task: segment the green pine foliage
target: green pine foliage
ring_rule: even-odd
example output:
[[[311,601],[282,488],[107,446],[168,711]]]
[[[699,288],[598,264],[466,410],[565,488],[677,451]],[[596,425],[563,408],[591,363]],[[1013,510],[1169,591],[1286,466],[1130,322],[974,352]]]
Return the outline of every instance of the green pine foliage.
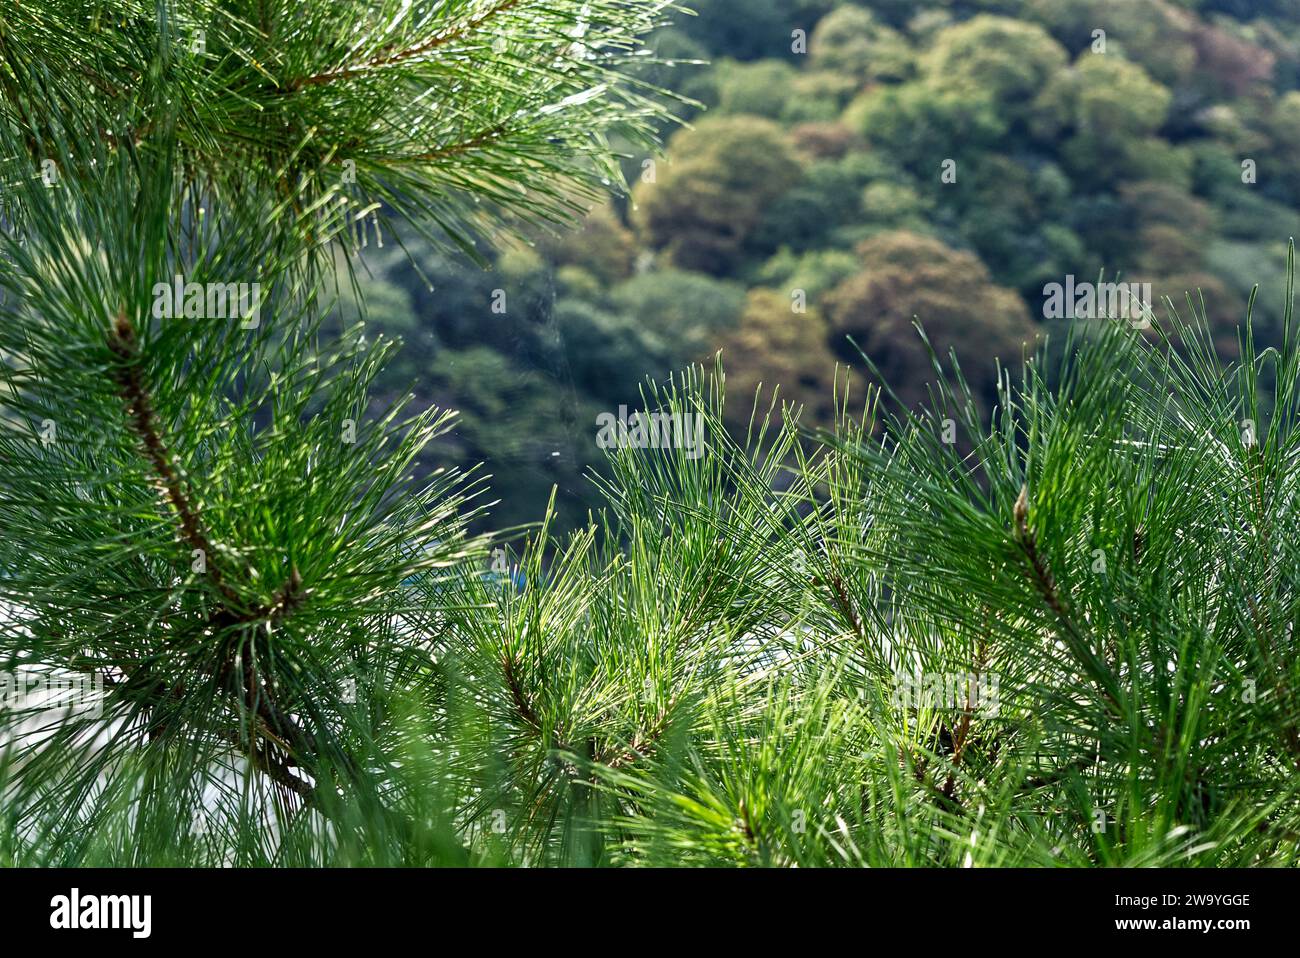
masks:
[[[0,229],[0,617],[0,862],[27,865],[1295,865],[1300,842],[1300,667],[1295,634],[1300,354],[1289,279],[1279,346],[1257,346],[1248,315],[1232,363],[1220,359],[1203,304],[1190,300],[1142,330],[1116,320],[1073,329],[992,376],[997,405],[990,419],[954,361],[922,346],[939,384],[918,410],[836,386],[834,431],[801,427],[797,408],[727,394],[721,363],[644,384],[638,406],[702,428],[706,448],[616,446],[594,484],[602,507],[570,531],[548,509],[539,526],[492,538],[471,531],[491,497],[478,473],[421,466],[454,426],[453,413],[372,399],[392,344],[328,330],[335,254],[352,262],[372,216],[411,218],[445,244],[475,245],[477,230],[558,216],[617,166],[604,134],[649,136],[659,109],[623,70],[662,8],[649,0],[295,5],[111,2],[14,9],[0,23],[4,229]],[[157,283],[259,283],[257,315],[161,315]],[[13,693],[34,674],[103,688],[93,710]],[[431,111],[418,104],[439,91],[464,99]],[[348,155],[356,156],[356,182],[331,177]]]

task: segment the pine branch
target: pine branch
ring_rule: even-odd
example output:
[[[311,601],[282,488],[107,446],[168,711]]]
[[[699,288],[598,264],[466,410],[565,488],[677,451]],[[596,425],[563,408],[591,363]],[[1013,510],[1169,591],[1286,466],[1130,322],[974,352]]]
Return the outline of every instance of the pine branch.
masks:
[[[143,375],[135,332],[124,312],[119,312],[109,337],[109,347],[122,364],[114,373],[126,405],[129,420],[155,473],[160,488],[179,521],[181,539],[193,549],[203,551],[207,576],[226,604],[213,612],[208,621],[214,632],[264,621],[269,627],[278,623],[300,605],[304,597],[302,579],[296,567],[291,569],[290,576],[269,604],[248,608],[221,573],[209,535],[173,461]],[[314,738],[278,708],[265,684],[258,679],[251,654],[245,658],[241,672],[243,704],[299,765],[308,765],[318,750]],[[288,771],[288,765],[275,757],[267,748],[249,744],[246,752],[256,765],[278,783],[308,801],[314,791]],[[224,685],[239,653],[232,647],[231,655],[217,675],[219,683]],[[175,689],[164,697],[175,699],[179,693]]]
[[[517,6],[522,0],[499,0],[494,5],[453,28],[444,31],[423,42],[394,53],[390,47],[360,64],[328,71],[290,81],[287,88],[294,90],[330,83],[360,75],[420,57],[448,44],[455,42],[471,34],[493,18]]]
[[[1061,592],[1049,565],[1038,548],[1037,538],[1027,523],[1029,501],[1027,486],[1023,485],[1013,508],[1014,537],[1028,563],[1032,582],[1036,592],[1053,614],[1070,647],[1092,679],[1114,715],[1122,718],[1124,710],[1109,685],[1106,674],[1096,664],[1088,642],[1071,618],[1069,601]]]
[[[832,595],[836,606],[844,618],[850,625],[855,636],[860,640],[865,640],[865,635],[862,624],[854,610],[842,576],[834,575],[830,580]]]
[[[967,701],[958,728],[953,736],[953,751],[950,770],[942,790],[943,796],[951,801],[955,789],[956,779],[968,741],[972,722],[972,705]],[[985,626],[976,655],[976,659],[973,671],[973,680],[978,689],[988,663],[989,649],[988,618],[986,613]]]
[[[121,363],[113,374],[121,392],[131,426],[140,442],[165,499],[179,521],[181,541],[203,556],[207,576],[229,607],[238,608],[242,605],[240,597],[227,583],[219,568],[217,554],[161,434],[161,427],[142,372],[135,331],[124,312],[119,312],[109,336],[108,346]]]
[[[1062,597],[1050,568],[1039,552],[1036,538],[1027,525],[1028,499],[1027,486],[1022,486],[1013,508],[1013,520],[1015,524],[1015,537],[1029,564],[1036,590],[1061,624],[1077,639],[1078,633],[1070,619],[1068,601]]]
[[[510,130],[506,123],[498,123],[467,139],[435,150],[411,155],[401,155],[394,158],[394,162],[407,163],[428,163],[452,158],[473,151],[501,138]]]
[[[500,660],[506,685],[516,712],[525,725],[535,732],[541,733],[542,729],[541,719],[533,708],[516,675],[513,657],[508,653]]]

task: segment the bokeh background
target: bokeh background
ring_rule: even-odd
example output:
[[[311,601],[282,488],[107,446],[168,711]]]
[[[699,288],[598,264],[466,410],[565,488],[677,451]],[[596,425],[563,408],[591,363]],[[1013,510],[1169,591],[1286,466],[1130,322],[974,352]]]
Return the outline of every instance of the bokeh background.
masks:
[[[1017,362],[1025,344],[1054,325],[1043,317],[1044,285],[1074,278],[1150,282],[1156,298],[1171,296],[1185,311],[1187,290],[1202,302],[1221,351],[1231,357],[1252,285],[1262,287],[1254,313],[1258,337],[1275,336],[1283,302],[1286,241],[1300,225],[1300,0],[861,0],[696,0],[653,36],[641,79],[679,94],[662,157],[628,150],[623,167],[632,192],[595,205],[574,231],[532,232],[525,241],[482,250],[480,262],[408,236],[369,239],[360,275],[370,328],[406,341],[376,401],[413,389],[419,402],[459,409],[462,419],[427,466],[486,464],[496,505],[485,522],[497,528],[540,519],[554,485],[561,524],[579,523],[596,500],[586,473],[602,467],[594,420],[600,412],[639,406],[638,384],[723,352],[731,416],[743,423],[761,381],[802,406],[809,426],[830,422],[837,363],[853,368],[840,378],[861,396],[866,380],[858,346],[876,362],[905,403],[924,399],[931,365],[911,325],[916,316],[941,352],[954,347],[983,402],[992,405],[994,358]],[[342,321],[358,318],[344,301]]]

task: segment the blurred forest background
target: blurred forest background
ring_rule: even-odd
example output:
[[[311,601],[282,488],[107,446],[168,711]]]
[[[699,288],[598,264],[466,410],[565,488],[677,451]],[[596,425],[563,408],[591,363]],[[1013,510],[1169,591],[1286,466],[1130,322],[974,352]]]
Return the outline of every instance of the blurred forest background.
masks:
[[[642,79],[690,99],[674,108],[683,126],[664,130],[666,155],[628,154],[623,169],[633,192],[594,206],[578,230],[535,234],[531,242],[484,253],[486,265],[432,246],[413,236],[371,238],[364,256],[368,327],[406,342],[383,380],[384,389],[461,411],[459,426],[425,466],[486,464],[496,505],[487,523],[496,529],[540,519],[554,484],[562,523],[581,522],[595,497],[586,473],[603,462],[595,441],[597,413],[640,406],[638,384],[723,352],[731,413],[743,427],[757,383],[780,384],[782,397],[803,404],[810,426],[830,421],[836,362],[854,366],[854,395],[863,396],[862,362],[849,336],[871,356],[906,403],[924,399],[930,365],[910,323],[917,316],[941,353],[953,346],[985,402],[992,404],[993,357],[1016,363],[1025,341],[1052,327],[1043,317],[1044,284],[1105,277],[1152,284],[1156,298],[1199,290],[1223,351],[1231,356],[1250,288],[1261,284],[1255,318],[1267,340],[1280,323],[1286,239],[1300,232],[1300,0],[862,0],[694,0],[652,39]]]

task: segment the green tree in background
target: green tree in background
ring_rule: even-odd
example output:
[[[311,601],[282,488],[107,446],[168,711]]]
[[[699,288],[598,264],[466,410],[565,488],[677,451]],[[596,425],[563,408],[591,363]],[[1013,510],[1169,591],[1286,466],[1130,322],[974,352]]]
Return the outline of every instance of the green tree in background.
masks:
[[[903,404],[914,406],[926,399],[935,377],[927,350],[915,333],[914,324],[923,316],[928,339],[941,357],[955,349],[958,356],[978,358],[968,361],[968,372],[988,408],[994,400],[988,385],[996,382],[993,365],[999,358],[1004,366],[1016,363],[1036,333],[1025,306],[1014,291],[995,285],[980,261],[971,254],[951,249],[934,239],[903,232],[883,234],[861,244],[857,251],[862,269],[825,296],[826,314],[839,342],[846,342],[839,352],[851,361],[858,348],[869,357]],[[857,349],[839,337],[851,338]]]
[[[640,182],[633,193],[635,220],[653,248],[662,249],[673,265],[705,272],[725,272],[735,266],[765,207],[798,180],[799,166],[779,127],[767,120],[747,116],[703,121],[697,127],[674,134],[654,182]]]
[[[1067,58],[1064,48],[1044,29],[1036,25],[1007,18],[982,15],[939,33],[931,47],[920,57],[919,66],[923,78],[937,89],[976,91],[990,98],[1003,116],[1011,116],[1041,90],[1046,81],[1065,65]]]
[[[721,355],[728,369],[727,388],[734,400],[729,410],[732,424],[740,431],[751,413],[751,407],[765,408],[765,402],[789,403],[802,410],[802,422],[828,422],[834,420],[836,412],[835,379],[836,361],[828,346],[830,331],[825,320],[816,309],[797,309],[792,297],[775,290],[757,289],[750,292],[736,329],[722,342]]]
[[[809,51],[817,68],[835,73],[847,74],[860,84],[880,80],[906,80],[916,67],[915,54],[905,36],[880,21],[870,10],[854,5],[838,6],[819,21],[811,36]]]
[[[1150,78],[1140,66],[1119,59],[1083,54],[1072,72],[1059,74],[1043,91],[1039,104],[1039,135],[1064,138],[1062,153],[1073,174],[1098,184],[1111,184],[1123,178],[1143,177],[1177,170],[1177,159],[1166,146],[1151,137],[1164,121],[1172,99],[1169,91]]]

